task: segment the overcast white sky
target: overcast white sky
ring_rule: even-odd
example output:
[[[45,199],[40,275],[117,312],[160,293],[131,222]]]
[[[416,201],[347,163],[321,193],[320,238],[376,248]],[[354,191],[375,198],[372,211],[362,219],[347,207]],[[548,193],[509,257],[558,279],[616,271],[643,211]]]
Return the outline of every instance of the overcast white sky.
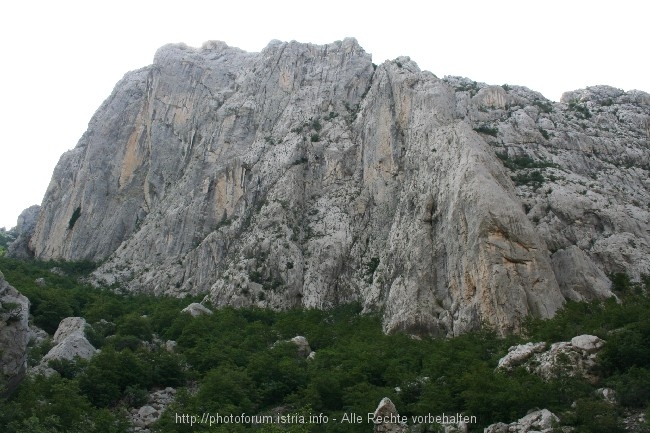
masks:
[[[473,1],[447,0],[378,2],[329,0],[320,2],[294,1],[161,1],[75,1],[4,1],[0,7],[0,36],[3,43],[0,67],[1,102],[0,107],[0,226],[13,227],[22,209],[40,203],[60,154],[76,145],[92,115],[125,72],[150,64],[157,48],[169,42],[184,42],[197,47],[207,40],[220,40],[249,51],[260,51],[272,39],[325,43],[354,36],[377,63],[405,54],[438,76],[460,75],[491,84],[507,83],[527,86],[556,101],[564,91],[605,83],[625,90],[636,89],[650,91],[650,60],[648,56],[648,4],[642,0],[594,1]]]

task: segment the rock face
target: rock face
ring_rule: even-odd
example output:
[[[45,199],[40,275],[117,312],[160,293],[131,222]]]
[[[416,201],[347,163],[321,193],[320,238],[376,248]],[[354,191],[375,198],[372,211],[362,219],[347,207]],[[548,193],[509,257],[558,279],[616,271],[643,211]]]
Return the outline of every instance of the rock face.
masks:
[[[37,258],[105,261],[94,275],[97,282],[122,284],[127,290],[177,295],[204,293],[215,305],[324,308],[357,300],[368,310],[384,309],[384,330],[453,336],[488,324],[503,333],[518,331],[522,318],[530,314],[550,318],[566,299],[599,299],[611,295],[607,272],[650,273],[649,178],[650,94],[597,87],[569,93],[557,104],[524,87],[490,86],[455,77],[440,79],[404,56],[377,66],[353,38],[321,46],[273,41],[261,53],[249,53],[212,41],[198,49],[168,44],[157,51],[153,65],[127,74],[98,110],[76,148],[64,154],[56,168],[29,246]]]
[[[30,329],[28,324],[29,308],[29,300],[5,281],[2,273],[0,273],[0,397],[6,396],[14,391],[26,373],[27,347],[30,336]]]
[[[29,246],[29,242],[34,230],[40,214],[40,206],[34,205],[22,211],[17,220],[17,224],[14,230],[18,237],[8,246],[7,254],[12,257],[25,259],[34,257],[34,253]]]
[[[551,258],[553,268],[559,285],[563,295],[568,299],[576,301],[589,301],[606,298],[611,295],[610,289],[611,283],[603,271],[595,265],[583,251],[574,244],[564,249],[556,251]]]
[[[49,336],[46,331],[38,327],[33,324],[29,324],[29,345],[31,346],[40,344],[49,338]]]

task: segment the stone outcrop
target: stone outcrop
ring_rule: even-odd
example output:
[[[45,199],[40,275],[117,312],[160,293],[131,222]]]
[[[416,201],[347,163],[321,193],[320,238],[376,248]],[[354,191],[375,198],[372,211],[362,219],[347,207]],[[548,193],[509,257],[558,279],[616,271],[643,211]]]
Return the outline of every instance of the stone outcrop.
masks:
[[[383,310],[384,330],[451,337],[486,324],[502,333],[517,332],[525,315],[551,317],[567,299],[590,300],[611,296],[608,272],[628,272],[634,279],[650,271],[649,183],[650,95],[639,91],[625,92],[603,86],[572,92],[556,104],[521,86],[490,86],[459,77],[438,78],[405,56],[377,66],[353,38],[324,45],[273,41],[259,53],[250,53],[212,41],[197,49],[178,44],[160,47],[151,66],[126,74],[92,119],[78,146],[61,157],[45,196],[29,246],[37,258],[104,261],[93,277],[97,283],[119,284],[132,291],[179,296],[202,293],[214,305],[327,308],[344,302],[361,301],[366,311]]]
[[[25,375],[27,366],[27,348],[30,336],[30,331],[28,322],[29,312],[29,300],[6,282],[2,273],[0,271],[0,397],[7,396],[13,392]]]
[[[33,324],[29,324],[29,345],[31,346],[38,345],[50,338],[49,334],[42,329],[36,326],[32,323]]]
[[[468,433],[468,424],[462,418],[470,419],[470,417],[458,413],[451,416],[445,415],[444,423],[440,424],[433,421],[437,418],[443,418],[428,414],[420,417],[416,416],[407,417],[405,416],[400,416],[395,406],[389,398],[386,397],[381,400],[372,416],[372,421],[374,425],[373,432],[378,433],[422,433],[432,431],[439,431],[443,433]],[[408,421],[415,423],[409,426]],[[423,421],[425,423],[417,423]]]
[[[61,321],[53,338],[54,347],[45,355],[44,360],[53,359],[72,359],[77,356],[83,359],[89,359],[97,351],[88,341],[85,335],[85,331],[87,324],[84,318],[78,317],[68,317]]]
[[[617,404],[617,396],[616,391],[610,388],[598,388],[595,392],[596,396],[600,397],[601,398],[606,402],[610,404],[615,405]]]
[[[296,336],[290,339],[281,341],[277,341],[271,346],[272,348],[282,344],[290,343],[295,346],[296,350],[296,354],[301,357],[306,359],[311,360],[315,359],[316,352],[312,351],[310,347],[307,339],[303,336]]]
[[[17,220],[17,225],[13,230],[17,236],[15,240],[10,244],[7,250],[8,255],[12,257],[24,259],[33,258],[34,254],[29,246],[29,242],[34,230],[40,214],[40,206],[34,205],[22,211]]]
[[[484,433],[551,433],[556,430],[553,429],[558,426],[560,421],[558,417],[547,409],[543,409],[541,410],[533,411],[515,422],[509,424],[505,424],[501,422],[491,425],[484,429]]]
[[[509,371],[522,365],[526,370],[547,380],[562,377],[584,377],[588,379],[593,378],[593,371],[596,364],[596,354],[604,346],[604,341],[594,335],[582,335],[574,337],[570,342],[559,342],[549,345],[543,342],[537,343],[528,343],[510,347],[507,355],[499,360],[497,369]]]
[[[536,354],[544,352],[548,345],[544,342],[534,343],[530,342],[522,345],[513,346],[508,349],[508,354],[499,360],[497,368],[502,369],[509,370],[524,363]]]
[[[395,406],[389,398],[386,397],[381,400],[373,415],[374,425],[373,433],[406,433],[408,430],[406,423],[402,422]]]
[[[584,334],[584,335],[577,336],[572,338],[570,343],[572,347],[581,351],[587,354],[592,354],[597,352],[603,347],[605,342],[603,340],[596,336]]]
[[[34,367],[31,374],[41,374],[50,375],[55,371],[48,367],[48,363],[53,360],[73,360],[77,357],[86,360],[91,358],[97,351],[88,340],[85,335],[85,331],[87,324],[84,318],[78,317],[68,317],[61,321],[52,341],[54,345],[42,359],[38,366]]]
[[[176,393],[176,389],[168,387],[164,389],[155,391],[149,394],[146,404],[138,408],[132,408],[129,412],[129,416],[132,426],[133,433],[147,433],[151,432],[150,427],[160,418],[167,407],[174,401]]]
[[[183,313],[186,313],[191,315],[192,317],[196,317],[202,315],[209,315],[214,313],[209,309],[203,305],[199,303],[192,303],[180,311]]]
[[[308,358],[312,352],[307,339],[303,336],[296,336],[289,340],[291,342],[297,346],[298,355],[304,358]]]

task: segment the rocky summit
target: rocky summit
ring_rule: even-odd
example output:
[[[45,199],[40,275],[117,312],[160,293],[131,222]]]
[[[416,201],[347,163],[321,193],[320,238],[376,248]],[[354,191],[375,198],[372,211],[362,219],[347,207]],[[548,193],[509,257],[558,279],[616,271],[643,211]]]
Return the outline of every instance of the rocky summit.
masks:
[[[612,296],[608,275],[624,271],[634,279],[650,272],[650,94],[599,86],[566,93],[557,104],[522,86],[491,86],[458,77],[438,78],[405,56],[377,65],[353,38],[324,45],[273,41],[259,53],[248,53],[220,42],[209,42],[197,49],[180,44],[160,47],[151,66],[126,74],[91,120],[77,147],[60,157],[28,244],[29,254],[41,259],[90,260],[103,263],[94,274],[95,281],[155,295],[204,294],[213,305],[326,308],[351,301],[360,301],[366,311],[383,311],[384,330],[451,337],[487,324],[502,333],[518,331],[525,316],[551,317],[567,300],[593,300]]]

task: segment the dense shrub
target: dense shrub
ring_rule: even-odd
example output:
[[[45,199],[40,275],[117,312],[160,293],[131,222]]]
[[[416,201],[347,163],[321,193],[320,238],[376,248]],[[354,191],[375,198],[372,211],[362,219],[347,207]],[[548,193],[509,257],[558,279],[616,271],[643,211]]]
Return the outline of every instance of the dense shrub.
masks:
[[[552,102],[548,101],[544,101],[536,99],[531,103],[535,106],[543,113],[551,113],[553,110],[553,106]]]
[[[625,372],[617,374],[609,378],[607,382],[611,386],[617,391],[617,398],[622,405],[627,407],[642,408],[648,407],[650,403],[650,369],[633,367]]]
[[[601,400],[595,400],[591,398],[585,398],[577,401],[575,405],[575,410],[563,418],[565,423],[576,427],[576,433],[621,433],[626,431],[623,427],[622,422],[619,420],[616,408],[610,404]]]
[[[10,245],[16,238],[16,233],[10,230],[8,232],[3,226],[0,230],[0,256],[1,258],[8,247],[9,243]]]
[[[563,422],[575,426],[578,431],[619,431],[621,414],[593,397],[595,386],[585,381],[568,378],[546,382],[520,369],[509,373],[494,372],[498,361],[511,345],[526,341],[566,341],[579,334],[595,334],[608,341],[599,356],[603,384],[615,388],[624,407],[646,408],[650,401],[650,300],[627,290],[621,304],[613,301],[592,304],[568,302],[553,320],[530,319],[524,326],[524,336],[499,337],[491,331],[471,333],[452,339],[413,339],[403,334],[383,335],[380,314],[361,314],[361,304],[343,305],[330,310],[298,309],[281,312],[253,308],[245,309],[220,308],[210,315],[193,318],[179,311],[194,299],[151,298],[143,296],[119,296],[107,290],[98,290],[79,283],[77,279],[92,268],[63,263],[67,277],[50,274],[51,263],[18,262],[0,258],[0,268],[11,283],[35,300],[34,319],[54,329],[55,318],[70,312],[87,318],[91,326],[86,333],[103,350],[87,362],[64,361],[51,364],[62,377],[27,379],[13,398],[0,404],[0,424],[10,433],[29,431],[91,431],[126,432],[120,410],[143,403],[148,392],[168,386],[179,387],[177,400],[158,424],[158,432],[208,431],[315,432],[368,432],[367,423],[351,424],[236,426],[193,426],[177,424],[172,417],[176,413],[271,413],[275,411],[324,413],[332,419],[347,413],[372,413],[381,397],[390,397],[404,416],[461,412],[479,418],[469,429],[476,433],[492,422],[511,422],[535,407],[545,407],[562,416]],[[316,354],[314,360],[305,360],[288,340],[297,335],[305,335]],[[177,344],[174,354],[166,351],[160,340],[175,340]],[[47,278],[46,288],[32,284],[37,277]],[[371,259],[366,270],[370,275],[379,261]],[[52,305],[58,316],[47,310],[46,305]],[[43,355],[46,345],[33,355]],[[189,385],[195,392],[184,390]]]
[[[571,100],[568,105],[569,110],[574,111],[578,118],[587,119],[593,117],[589,109],[586,105],[581,103],[577,100]]]
[[[549,161],[541,159],[542,160],[536,160],[526,155],[522,156],[517,156],[511,157],[506,153],[496,153],[497,157],[501,160],[506,167],[512,170],[517,170],[533,168],[538,168],[557,167],[557,165]]]
[[[473,129],[477,132],[480,133],[490,135],[494,137],[497,137],[498,133],[498,128],[494,127],[491,127],[487,125],[482,125]]]

